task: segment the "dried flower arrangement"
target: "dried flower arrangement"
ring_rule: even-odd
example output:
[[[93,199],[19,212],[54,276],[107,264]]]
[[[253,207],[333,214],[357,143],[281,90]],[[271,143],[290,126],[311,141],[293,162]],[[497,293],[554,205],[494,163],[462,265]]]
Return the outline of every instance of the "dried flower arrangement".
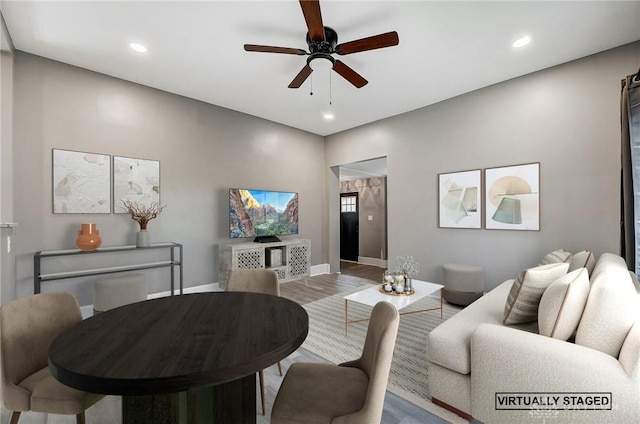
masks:
[[[139,205],[135,202],[127,200],[122,200],[123,204],[128,213],[130,214],[132,219],[138,222],[141,230],[146,230],[149,222],[160,214],[165,207],[156,202],[150,204],[149,206]]]
[[[415,277],[420,271],[420,267],[418,262],[410,255],[404,256],[398,256],[396,259],[399,265],[400,270],[405,273],[409,276]]]

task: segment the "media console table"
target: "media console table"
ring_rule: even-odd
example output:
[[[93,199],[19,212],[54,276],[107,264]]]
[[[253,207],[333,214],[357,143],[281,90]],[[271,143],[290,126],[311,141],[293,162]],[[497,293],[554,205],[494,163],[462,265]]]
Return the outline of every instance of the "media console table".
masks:
[[[238,269],[272,269],[278,274],[278,280],[281,282],[293,280],[310,275],[310,239],[289,239],[278,242],[264,243],[250,242],[221,245],[219,249],[219,276],[222,283],[226,285],[231,271]]]
[[[170,267],[170,283],[171,295],[174,295],[175,283],[174,268],[179,267],[179,293],[183,295],[183,271],[182,267],[183,259],[183,248],[182,244],[171,242],[159,243],[152,244],[148,247],[137,247],[134,245],[105,247],[90,251],[85,251],[77,249],[48,251],[39,251],[34,254],[34,294],[41,293],[41,283],[48,281],[98,275],[117,273],[135,270]],[[139,252],[152,250],[163,249],[170,251],[170,260],[150,262],[145,262],[126,265],[84,269],[49,273],[41,273],[43,259],[58,257],[63,257],[84,255],[93,257],[100,254],[124,252]]]

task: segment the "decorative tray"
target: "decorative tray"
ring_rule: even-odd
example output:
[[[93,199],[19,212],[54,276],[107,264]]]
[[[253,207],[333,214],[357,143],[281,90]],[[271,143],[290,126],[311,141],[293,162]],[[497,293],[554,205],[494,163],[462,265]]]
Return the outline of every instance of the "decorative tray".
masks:
[[[409,291],[405,291],[401,293],[398,293],[394,291],[390,291],[390,292],[384,290],[384,285],[380,285],[379,287],[379,291],[384,294],[392,296],[409,296],[415,294],[415,292],[413,288]]]

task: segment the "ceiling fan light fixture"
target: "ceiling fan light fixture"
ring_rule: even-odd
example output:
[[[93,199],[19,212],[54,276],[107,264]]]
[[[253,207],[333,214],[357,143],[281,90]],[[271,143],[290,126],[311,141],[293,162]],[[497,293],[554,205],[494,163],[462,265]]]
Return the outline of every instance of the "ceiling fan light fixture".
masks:
[[[335,61],[331,55],[327,54],[316,53],[310,56],[307,60],[308,65],[312,68],[313,71],[327,71],[333,69]]]
[[[332,121],[335,117],[333,113],[329,112],[326,112],[322,115],[324,119],[328,121]]]

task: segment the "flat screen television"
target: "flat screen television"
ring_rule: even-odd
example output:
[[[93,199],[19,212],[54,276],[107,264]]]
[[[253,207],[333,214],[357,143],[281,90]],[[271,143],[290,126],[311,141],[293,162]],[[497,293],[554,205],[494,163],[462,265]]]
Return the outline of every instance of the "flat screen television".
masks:
[[[241,189],[229,189],[229,214],[230,238],[243,238],[254,237],[256,242],[263,242],[280,241],[276,236],[298,234],[298,194],[294,192],[287,192],[263,190]]]

